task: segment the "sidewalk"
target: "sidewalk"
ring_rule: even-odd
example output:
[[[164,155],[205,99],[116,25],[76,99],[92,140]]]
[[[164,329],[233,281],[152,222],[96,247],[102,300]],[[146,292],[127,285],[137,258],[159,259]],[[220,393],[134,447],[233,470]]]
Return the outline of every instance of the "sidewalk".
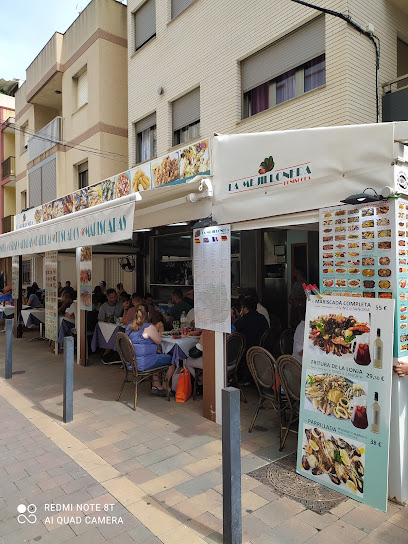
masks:
[[[123,403],[114,402],[123,377],[119,367],[101,365],[97,357],[91,360],[91,367],[75,367],[74,421],[67,425],[62,423],[62,397],[63,357],[51,354],[45,342],[27,343],[27,338],[36,334],[30,333],[14,342],[12,381],[0,380],[0,544],[40,543],[45,544],[103,542],[127,544],[142,543],[222,543],[222,501],[221,428],[201,416],[201,401],[189,401],[183,405],[150,395],[147,386],[140,389],[136,413],[131,409],[132,387],[128,385],[123,394]],[[408,543],[408,510],[390,502],[386,515],[349,499],[322,515],[308,510],[300,503],[275,493],[272,488],[246,474],[295,451],[296,437],[290,437],[284,451],[280,454],[276,420],[270,410],[261,410],[253,433],[246,432],[255,406],[242,404],[242,504],[243,542],[255,544],[330,543],[359,542],[366,544]],[[19,523],[17,508],[20,504],[37,506],[37,523]],[[73,505],[74,511],[60,513],[44,511],[54,505]],[[0,376],[4,376],[4,357],[0,356]],[[0,354],[4,353],[4,337],[0,341]],[[76,512],[76,504],[82,505],[83,512]]]

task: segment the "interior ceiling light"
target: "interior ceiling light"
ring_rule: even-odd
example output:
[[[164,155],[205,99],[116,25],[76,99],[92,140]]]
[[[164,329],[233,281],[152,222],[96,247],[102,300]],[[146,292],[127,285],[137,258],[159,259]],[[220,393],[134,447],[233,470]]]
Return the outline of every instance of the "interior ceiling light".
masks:
[[[142,229],[136,229],[132,231],[134,232],[150,232],[151,230],[151,228],[140,228]]]
[[[366,188],[362,193],[356,194],[351,195],[344,199],[339,202],[352,205],[381,201],[385,199],[382,195],[378,195],[376,191],[372,188]],[[369,190],[373,191],[374,194],[365,193]]]
[[[178,222],[176,223],[166,225],[170,227],[175,226],[185,226],[189,224],[186,222]]]

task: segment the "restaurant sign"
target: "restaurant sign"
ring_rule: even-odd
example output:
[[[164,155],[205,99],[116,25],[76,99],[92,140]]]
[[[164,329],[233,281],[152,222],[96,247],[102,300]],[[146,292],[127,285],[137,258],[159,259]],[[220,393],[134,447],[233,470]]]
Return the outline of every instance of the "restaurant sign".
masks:
[[[358,501],[383,511],[387,511],[390,417],[391,401],[394,300],[377,298],[363,299],[324,297],[320,299],[312,296],[307,303],[304,338],[299,422],[297,472],[302,475]]]
[[[30,254],[48,251],[74,248],[89,245],[103,244],[132,238],[135,198],[125,197],[124,201],[105,204],[57,219],[36,225],[30,228],[8,233],[0,236],[0,258],[16,255]]]

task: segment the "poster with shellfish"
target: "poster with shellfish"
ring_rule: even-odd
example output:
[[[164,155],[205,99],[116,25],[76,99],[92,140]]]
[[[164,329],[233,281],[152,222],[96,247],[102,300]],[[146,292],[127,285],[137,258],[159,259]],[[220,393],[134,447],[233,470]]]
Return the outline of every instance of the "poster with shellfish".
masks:
[[[408,356],[408,322],[407,318],[408,292],[408,201],[400,198],[353,206],[349,205],[320,209],[320,288],[324,295],[343,296],[357,298],[367,298],[396,299],[396,311],[394,345],[394,357]]]
[[[58,251],[50,251],[45,253],[44,262],[45,288],[45,337],[48,339],[56,342],[58,339],[58,291],[57,280],[58,258]]]
[[[297,473],[379,510],[386,511],[388,494],[388,464],[393,352],[394,310],[395,301],[391,299],[324,296],[320,299],[314,296],[308,301],[305,323],[300,401]]]
[[[84,246],[77,249],[79,253],[80,275],[80,291],[79,295],[80,303],[80,309],[83,310],[92,311],[92,246]]]

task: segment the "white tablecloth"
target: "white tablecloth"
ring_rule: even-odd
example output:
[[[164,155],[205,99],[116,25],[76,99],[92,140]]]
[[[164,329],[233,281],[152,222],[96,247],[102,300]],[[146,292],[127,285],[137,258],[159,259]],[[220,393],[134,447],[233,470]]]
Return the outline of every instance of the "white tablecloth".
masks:
[[[188,356],[189,350],[199,342],[199,336],[194,337],[188,336],[176,339],[171,336],[162,336],[161,342],[164,353],[169,353],[176,343],[180,349]]]
[[[109,323],[100,321],[99,323],[98,321],[98,325],[103,336],[107,344],[118,327],[119,325],[113,323]]]
[[[30,316],[31,315],[40,321],[40,322],[45,323],[45,309],[26,309],[21,311],[21,315],[25,326],[27,326],[28,321]]]

